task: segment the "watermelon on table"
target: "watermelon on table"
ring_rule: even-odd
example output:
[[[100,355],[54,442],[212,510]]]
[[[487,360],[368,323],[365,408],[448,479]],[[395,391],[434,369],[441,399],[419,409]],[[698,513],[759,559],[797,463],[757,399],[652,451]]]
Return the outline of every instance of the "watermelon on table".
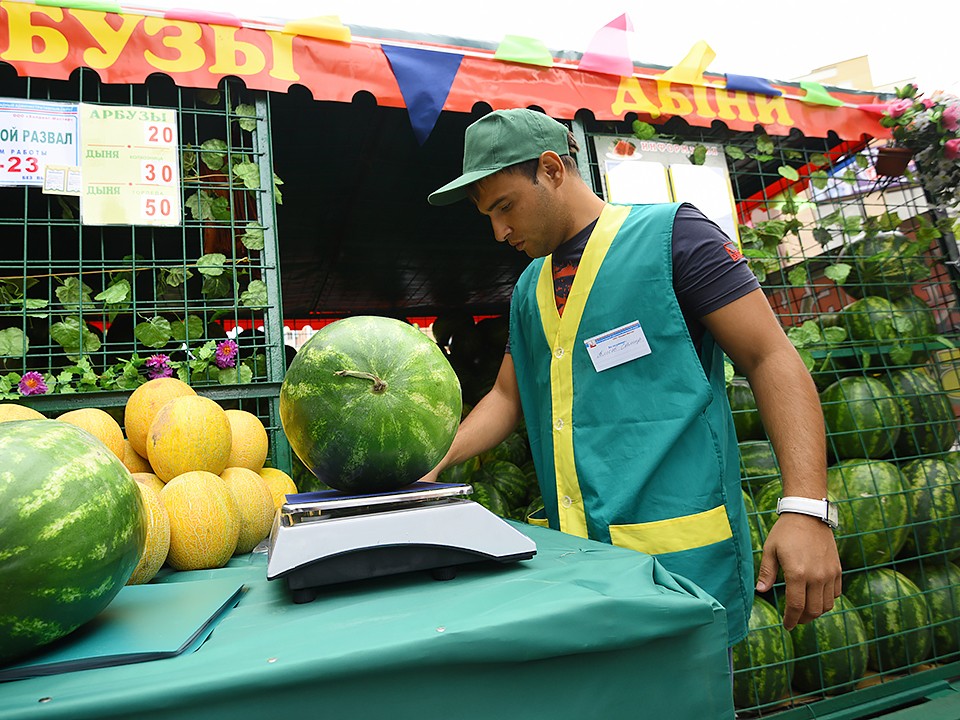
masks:
[[[390,491],[417,481],[441,460],[451,445],[459,424],[462,406],[459,380],[441,350],[416,328],[399,320],[373,316],[358,316],[339,320],[321,329],[304,344],[290,365],[281,387],[279,408],[282,426],[291,446],[310,471],[329,486],[345,492],[366,493]]]
[[[795,668],[793,683],[798,690],[808,693],[823,691],[833,694],[851,691],[866,672],[868,660],[868,636],[862,619],[856,608],[843,594],[836,599],[833,609],[808,623],[797,625],[791,632],[795,654]]]
[[[753,490],[757,490],[772,479],[778,479],[780,475],[779,465],[771,442],[767,440],[758,440],[737,443],[740,457],[741,476],[744,482]]]
[[[960,471],[942,458],[929,457],[916,459],[901,466],[901,474],[909,502],[911,527],[899,556],[907,558],[943,553],[952,556],[960,550],[960,506],[957,499],[957,492],[960,487]]]
[[[901,571],[923,591],[929,608],[932,622],[934,648],[931,656],[938,661],[954,660],[956,654],[960,652],[960,567],[951,562],[931,559],[922,563],[911,563],[904,566]]]
[[[864,376],[848,376],[840,379],[821,392],[820,397],[828,438],[828,444],[837,458],[884,458],[891,454],[900,433],[901,419],[898,403],[891,395],[890,389],[877,379]]]
[[[763,440],[766,436],[759,413],[753,391],[745,377],[734,377],[727,385],[726,389],[729,403],[732,413],[738,441]]]
[[[91,434],[77,426],[54,420],[29,420],[0,423],[0,454],[3,476],[0,489],[0,662],[13,660],[70,633],[98,615],[124,586],[137,566],[145,544],[146,528],[145,510],[138,485],[119,458]]]
[[[898,457],[902,458],[939,453],[948,450],[957,439],[957,420],[948,397],[939,381],[922,368],[896,370],[883,379],[898,404],[902,425],[894,449]]]
[[[909,532],[909,497],[905,491],[904,482],[899,469],[891,463],[884,461],[850,458],[827,468],[828,495],[836,499],[841,522],[837,544],[843,569],[850,569],[873,566],[891,562],[901,550]]]
[[[843,287],[846,292],[854,297],[883,294],[890,298],[898,298],[911,292],[911,287],[929,276],[930,271],[918,253],[922,246],[902,233],[894,231],[867,234],[845,246],[838,255],[838,260],[851,266],[851,270]]]
[[[748,636],[732,648],[734,675],[733,686],[734,704],[738,709],[759,708],[780,701],[787,696],[794,670],[794,649],[790,634],[783,628],[781,616],[775,607],[755,595],[748,626]]]
[[[497,488],[508,507],[513,508],[520,506],[526,507],[536,489],[531,487],[527,477],[519,467],[514,464],[504,460],[495,460],[481,466],[480,470],[474,476],[474,480],[482,482],[488,482]]]
[[[933,632],[930,626],[930,614],[925,596],[914,582],[903,574],[890,568],[875,568],[858,573],[846,584],[845,595],[858,609],[864,622],[869,640],[869,667],[879,672],[908,669],[926,660],[932,651]]]

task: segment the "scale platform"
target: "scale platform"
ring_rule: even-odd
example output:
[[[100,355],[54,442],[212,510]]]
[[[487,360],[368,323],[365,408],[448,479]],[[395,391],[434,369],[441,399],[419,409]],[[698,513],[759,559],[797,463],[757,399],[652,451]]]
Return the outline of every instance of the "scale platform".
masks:
[[[505,563],[529,559],[536,555],[536,544],[501,518],[467,497],[473,490],[468,484],[415,483],[398,490],[380,494],[352,495],[333,490],[289,495],[274,520],[269,542],[267,580],[286,578],[295,603],[312,602],[321,586],[427,569],[438,580],[453,579],[459,565],[491,560]]]

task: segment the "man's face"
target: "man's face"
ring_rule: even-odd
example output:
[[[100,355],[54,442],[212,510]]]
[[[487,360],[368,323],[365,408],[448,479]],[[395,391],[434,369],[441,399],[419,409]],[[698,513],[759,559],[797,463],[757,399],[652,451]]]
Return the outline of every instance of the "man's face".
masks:
[[[552,253],[565,239],[558,221],[562,216],[562,207],[555,189],[547,182],[534,183],[528,175],[519,172],[513,173],[499,172],[476,183],[472,197],[479,211],[490,218],[496,241],[508,243],[518,251],[524,251],[530,258],[542,257]]]

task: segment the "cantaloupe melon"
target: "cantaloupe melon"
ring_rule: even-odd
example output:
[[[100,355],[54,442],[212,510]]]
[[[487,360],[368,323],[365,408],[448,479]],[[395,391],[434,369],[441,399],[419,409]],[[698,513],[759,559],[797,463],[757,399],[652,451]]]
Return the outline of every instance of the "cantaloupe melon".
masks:
[[[257,472],[262,468],[268,454],[268,436],[263,424],[257,416],[244,410],[230,409],[225,412],[231,424],[232,436],[232,446],[230,455],[227,461],[227,467],[241,467],[250,469]]]
[[[138,472],[136,473],[132,473],[132,477],[138,482],[153,488],[158,494],[166,484],[157,476],[151,472]]]
[[[215,474],[204,471],[193,471],[176,476],[169,481],[160,493],[160,498],[167,510],[170,522],[170,546],[166,561],[175,570],[192,570],[223,567],[236,550],[241,524],[239,510],[232,494],[223,480]]]
[[[264,467],[258,472],[267,484],[273,498],[275,509],[279,509],[284,503],[286,494],[296,494],[297,490],[296,486],[292,478],[287,474],[279,469],[268,467]]]
[[[32,408],[14,403],[0,403],[0,422],[19,420],[40,419],[45,419],[45,416],[38,411]]]
[[[143,584],[152,580],[165,561],[169,550],[170,542],[170,524],[168,514],[156,490],[144,483],[138,483],[144,504],[147,529],[144,551],[136,568],[127,583],[128,585]]]
[[[205,471],[218,475],[225,469],[232,448],[232,432],[230,423],[224,410],[214,401],[200,395],[189,395],[172,399],[160,409],[150,426],[147,439],[147,458],[155,474],[166,482],[183,473],[193,471]]]
[[[174,398],[196,394],[192,387],[178,379],[172,378],[157,378],[149,381],[135,389],[131,394],[124,409],[124,427],[127,438],[134,450],[142,457],[147,458],[147,435],[151,423],[161,407]]]
[[[122,459],[123,463],[131,473],[152,473],[152,470],[147,459],[139,455],[133,448],[128,439],[124,439],[124,453]]]
[[[237,467],[227,467],[220,476],[225,482],[236,500],[241,518],[241,525],[235,555],[245,554],[253,550],[270,532],[275,512],[273,496],[266,483],[258,473],[247,468]]]
[[[106,412],[98,408],[82,408],[64,413],[55,418],[60,421],[69,423],[85,430],[96,437],[122,461],[124,457],[124,441],[123,432],[116,420]]]

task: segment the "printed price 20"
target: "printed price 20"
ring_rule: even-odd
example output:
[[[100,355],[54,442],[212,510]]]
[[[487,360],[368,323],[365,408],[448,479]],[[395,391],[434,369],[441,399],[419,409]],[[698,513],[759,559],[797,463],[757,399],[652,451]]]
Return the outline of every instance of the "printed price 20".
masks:
[[[149,123],[145,125],[145,140],[148,144],[171,145],[175,144],[177,135],[175,125],[167,123]]]
[[[159,196],[143,196],[141,204],[141,216],[147,219],[159,219],[172,217],[174,208],[170,198]]]

